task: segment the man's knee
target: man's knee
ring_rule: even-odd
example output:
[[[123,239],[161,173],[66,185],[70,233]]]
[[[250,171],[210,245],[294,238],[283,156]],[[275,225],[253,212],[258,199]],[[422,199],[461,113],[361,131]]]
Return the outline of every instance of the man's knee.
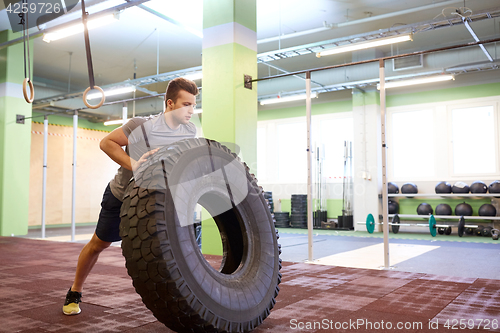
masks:
[[[94,232],[94,234],[90,242],[89,242],[92,248],[95,252],[101,252],[107,248],[112,244],[111,242],[107,242],[102,240],[98,238],[96,234]]]

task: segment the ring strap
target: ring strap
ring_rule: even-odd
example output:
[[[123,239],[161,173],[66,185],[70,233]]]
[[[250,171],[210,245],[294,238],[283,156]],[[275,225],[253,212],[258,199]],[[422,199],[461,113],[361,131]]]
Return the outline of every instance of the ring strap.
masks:
[[[95,84],[93,67],[91,51],[90,46],[90,42],[88,29],[87,24],[89,14],[85,9],[85,4],[84,0],[81,1],[82,13],[82,19],[84,27],[84,32],[85,46],[87,59],[87,63],[89,79],[89,84],[91,89],[94,89]]]

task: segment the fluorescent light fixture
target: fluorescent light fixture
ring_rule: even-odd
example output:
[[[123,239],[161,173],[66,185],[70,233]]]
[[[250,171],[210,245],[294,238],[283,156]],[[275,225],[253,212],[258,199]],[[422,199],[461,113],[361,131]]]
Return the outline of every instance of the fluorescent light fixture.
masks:
[[[79,23],[74,25],[51,32],[44,34],[43,41],[49,43],[52,41],[58,40],[66,37],[80,33],[83,33],[84,29],[83,23]],[[118,14],[112,14],[90,20],[86,23],[89,30],[112,23],[118,20],[119,16]]]
[[[117,120],[113,120],[104,122],[104,126],[115,125],[120,125],[124,124],[124,120],[123,119],[119,119]],[[127,118],[125,122],[131,119],[129,118],[128,120]]]
[[[203,112],[202,109],[203,108],[195,108],[194,110],[194,114],[199,114]]]
[[[201,72],[197,72],[189,74],[182,76],[183,78],[194,81],[195,80],[202,79],[203,75],[203,72],[199,71]]]
[[[126,87],[118,88],[115,89],[104,91],[105,97],[121,94],[133,92],[136,90],[135,86],[130,86]],[[87,100],[98,98],[102,98],[102,94],[99,92],[95,93],[89,94],[87,96]]]
[[[349,52],[391,44],[407,41],[412,41],[412,34],[405,34],[403,35],[399,35],[383,38],[378,38],[373,40],[339,46],[334,47],[317,53],[316,55],[318,58],[322,56],[337,54],[347,52]]]
[[[260,103],[262,105],[279,103],[293,101],[306,99],[306,94],[298,94],[294,95],[275,98],[265,99],[261,100]],[[317,93],[316,92],[312,92],[311,94],[311,98],[315,98],[317,97]]]
[[[450,80],[454,80],[454,76],[452,75],[436,75],[438,76],[433,76],[415,79],[405,80],[394,81],[385,83],[385,87],[386,89],[391,88],[407,86],[421,84],[422,84],[445,81]],[[377,89],[380,90],[380,84],[377,84]]]

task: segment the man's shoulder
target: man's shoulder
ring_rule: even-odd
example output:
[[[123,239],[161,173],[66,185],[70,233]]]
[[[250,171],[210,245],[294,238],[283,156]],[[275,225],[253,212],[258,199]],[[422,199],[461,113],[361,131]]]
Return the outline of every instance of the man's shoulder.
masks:
[[[186,123],[188,124],[184,124],[180,126],[184,126],[185,130],[187,133],[191,133],[196,134],[196,127],[194,123],[190,122]]]
[[[139,116],[131,118],[129,121],[122,126],[122,128],[124,132],[127,136],[137,128],[141,125],[142,125],[153,120],[159,116],[157,115],[152,115],[148,116]]]

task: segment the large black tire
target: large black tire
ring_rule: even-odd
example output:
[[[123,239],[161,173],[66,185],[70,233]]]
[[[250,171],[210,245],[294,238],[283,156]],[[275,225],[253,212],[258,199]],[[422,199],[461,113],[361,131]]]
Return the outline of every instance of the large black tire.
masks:
[[[127,270],[133,281],[133,285],[145,304],[159,321],[177,332],[249,332],[260,324],[269,315],[279,291],[281,261],[274,221],[260,187],[246,165],[226,147],[214,141],[205,139],[187,139],[161,149],[139,168],[128,187],[121,211],[120,235],[122,239],[122,252],[126,260]],[[222,264],[218,272],[205,259],[196,242],[194,229],[187,217],[192,220],[194,209],[197,202],[209,211],[218,226],[223,246]],[[229,207],[225,210],[220,207],[225,205]]]

